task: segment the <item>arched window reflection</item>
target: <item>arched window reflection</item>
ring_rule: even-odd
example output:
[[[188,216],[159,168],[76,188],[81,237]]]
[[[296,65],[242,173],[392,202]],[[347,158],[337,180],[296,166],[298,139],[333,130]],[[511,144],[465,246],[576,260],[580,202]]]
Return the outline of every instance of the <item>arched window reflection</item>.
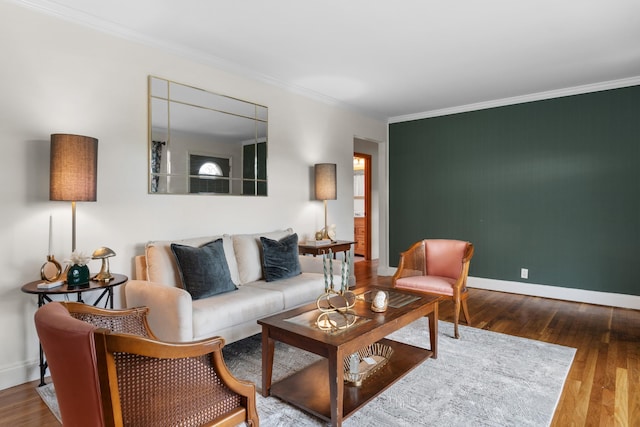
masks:
[[[214,162],[207,162],[203,164],[202,164],[199,169],[199,173],[200,175],[223,176],[223,174],[222,170],[218,164]]]

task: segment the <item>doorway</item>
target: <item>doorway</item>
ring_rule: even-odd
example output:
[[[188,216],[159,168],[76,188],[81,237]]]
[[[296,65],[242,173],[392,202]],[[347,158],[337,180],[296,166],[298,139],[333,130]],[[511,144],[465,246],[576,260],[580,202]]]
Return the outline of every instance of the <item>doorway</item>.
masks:
[[[371,160],[372,156],[368,154],[362,153],[354,152],[353,159],[354,193],[354,239],[356,243],[354,247],[354,255],[363,257],[367,260],[371,260]]]

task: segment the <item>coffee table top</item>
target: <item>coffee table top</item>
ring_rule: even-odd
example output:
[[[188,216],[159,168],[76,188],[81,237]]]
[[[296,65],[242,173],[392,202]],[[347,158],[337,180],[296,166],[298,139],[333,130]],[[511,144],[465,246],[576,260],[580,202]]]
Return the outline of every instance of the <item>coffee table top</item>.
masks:
[[[434,303],[440,297],[414,293],[409,291],[390,288],[372,287],[357,288],[354,292],[358,296],[354,307],[348,310],[347,316],[355,316],[355,323],[351,326],[344,329],[334,330],[322,330],[315,325],[316,320],[321,313],[314,302],[309,304],[258,320],[259,325],[268,326],[273,331],[281,331],[290,337],[294,335],[308,338],[332,346],[340,346],[372,331],[390,324],[389,333],[399,328],[391,323],[405,317],[405,315],[421,307]],[[371,310],[371,300],[377,290],[383,290],[389,292],[389,304],[386,312],[378,313]],[[335,316],[342,316],[336,312]]]

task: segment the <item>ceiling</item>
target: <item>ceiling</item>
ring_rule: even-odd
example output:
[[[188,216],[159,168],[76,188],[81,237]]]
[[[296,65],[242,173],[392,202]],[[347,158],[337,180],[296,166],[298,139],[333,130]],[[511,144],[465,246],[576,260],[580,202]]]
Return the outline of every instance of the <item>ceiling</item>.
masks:
[[[463,0],[453,1],[431,0],[327,0],[321,1],[265,0],[13,0],[18,3],[108,32],[151,45],[332,103],[342,105],[375,118],[393,121],[473,106],[485,106],[599,89],[640,84],[640,0]]]

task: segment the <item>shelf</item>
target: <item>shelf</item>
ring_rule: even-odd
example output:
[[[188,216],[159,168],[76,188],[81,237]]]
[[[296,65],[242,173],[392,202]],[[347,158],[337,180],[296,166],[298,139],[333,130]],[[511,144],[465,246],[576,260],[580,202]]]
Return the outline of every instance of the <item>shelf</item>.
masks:
[[[393,354],[387,364],[357,387],[345,383],[344,387],[343,410],[343,415],[345,419],[401,378],[433,354],[431,351],[388,339],[384,339],[380,342],[393,348]],[[312,364],[300,371],[272,385],[270,395],[278,397],[327,421],[331,421],[331,417],[328,363],[326,358]]]

